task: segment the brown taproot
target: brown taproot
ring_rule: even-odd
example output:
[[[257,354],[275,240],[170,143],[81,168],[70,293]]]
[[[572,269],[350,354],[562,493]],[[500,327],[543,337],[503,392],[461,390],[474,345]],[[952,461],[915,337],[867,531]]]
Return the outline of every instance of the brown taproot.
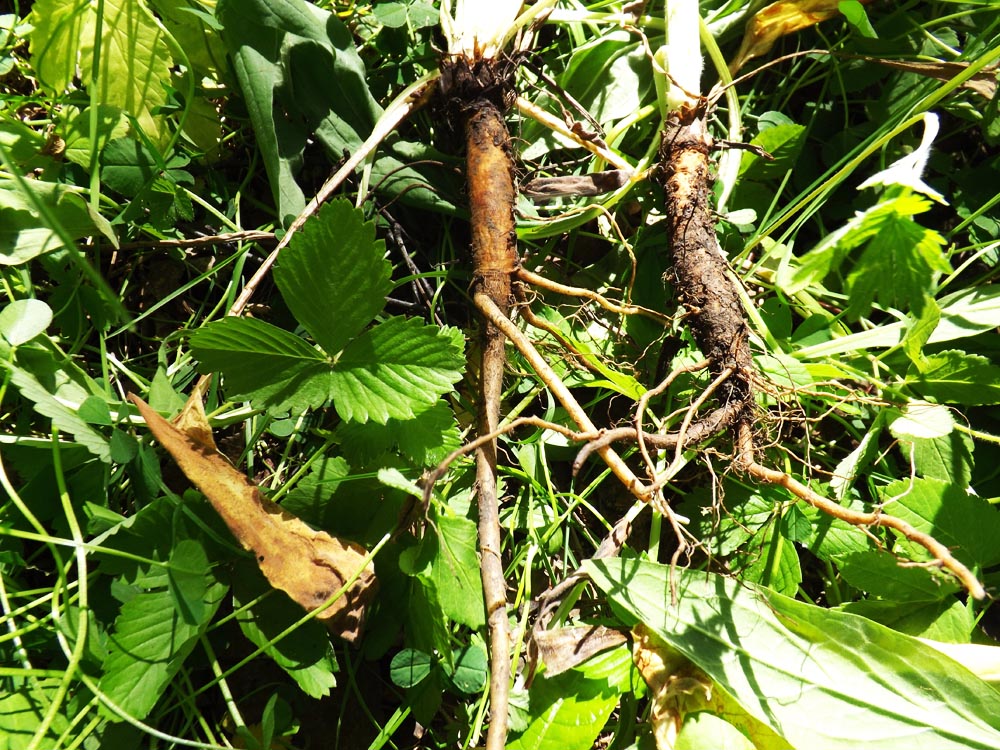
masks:
[[[375,593],[376,583],[373,565],[366,562],[366,550],[356,543],[341,540],[322,531],[317,531],[264,496],[258,487],[218,452],[201,401],[201,392],[197,387],[180,414],[172,424],[163,418],[139,397],[129,395],[154,436],[167,451],[190,481],[204,494],[243,547],[252,552],[262,572],[273,587],[282,590],[308,612],[326,606],[317,617],[325,621],[331,631],[348,641],[355,641],[361,633],[365,607]],[[341,591],[341,595],[327,606],[332,596]]]

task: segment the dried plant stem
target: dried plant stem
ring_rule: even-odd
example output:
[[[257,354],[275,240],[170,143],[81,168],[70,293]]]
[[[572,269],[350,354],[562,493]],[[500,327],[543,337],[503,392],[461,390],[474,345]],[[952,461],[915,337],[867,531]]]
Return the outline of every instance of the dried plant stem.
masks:
[[[582,431],[589,433],[598,433],[597,429],[567,387],[538,352],[531,342],[497,307],[488,296],[477,292],[474,296],[475,305],[486,318],[507,336],[525,358],[534,371],[556,397]],[[650,503],[653,498],[653,494],[635,475],[623,460],[608,444],[597,449],[598,453],[612,471],[637,499]],[[658,508],[659,511],[670,514],[669,508]]]
[[[533,119],[592,153],[618,169],[623,170],[629,174],[634,174],[634,168],[624,159],[612,151],[604,144],[594,139],[584,138],[560,119],[520,96],[518,96],[516,102],[518,108],[521,113]]]
[[[542,289],[566,296],[585,298],[595,302],[605,309],[611,312],[624,315],[639,314],[668,326],[672,321],[670,317],[644,307],[629,304],[625,305],[610,301],[600,294],[589,289],[564,285],[541,276],[522,267],[517,270],[517,278],[526,283]]]
[[[556,432],[573,441],[582,442],[597,438],[599,433],[578,432],[559,424],[535,417],[528,416],[515,419],[494,431],[478,437],[452,452],[431,472],[426,475],[423,480],[423,500],[425,507],[430,503],[434,485],[441,477],[455,460],[474,451],[487,444],[524,426],[531,426],[542,429]]]
[[[946,569],[956,577],[974,598],[981,600],[987,596],[984,587],[970,570],[953,556],[948,548],[929,535],[916,529],[903,519],[877,511],[867,513],[848,509],[822,496],[786,473],[765,467],[756,461],[751,427],[749,423],[741,423],[738,428],[736,465],[760,481],[783,487],[797,498],[833,517],[859,527],[879,526],[893,529],[902,534],[905,538],[922,546]]]

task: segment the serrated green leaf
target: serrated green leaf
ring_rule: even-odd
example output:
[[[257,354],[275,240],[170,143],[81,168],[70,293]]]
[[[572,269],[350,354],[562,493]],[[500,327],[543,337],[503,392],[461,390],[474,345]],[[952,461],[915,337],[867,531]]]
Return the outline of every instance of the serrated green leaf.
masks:
[[[190,343],[194,356],[199,360],[201,372],[222,372],[227,386],[236,395],[247,395],[264,388],[280,388],[299,378],[313,366],[320,365],[329,370],[327,361],[320,352],[300,338],[289,332],[257,319],[229,317],[204,326],[191,334]],[[273,391],[269,397],[275,398]]]
[[[986,567],[1000,562],[1000,547],[996,543],[1000,530],[1000,511],[984,499],[969,493],[965,487],[929,478],[896,481],[879,489],[879,495],[888,512],[907,521],[919,530],[930,534],[939,542],[952,550],[955,557],[967,563]]]
[[[434,513],[439,545],[439,553],[433,561],[429,577],[434,584],[444,613],[451,619],[474,629],[481,627],[485,622],[485,618],[478,552],[476,523],[468,519],[455,516],[438,516]]]
[[[349,341],[364,329],[384,306],[384,299],[391,289],[391,265],[384,258],[384,242],[375,240],[374,222],[365,222],[362,212],[342,198],[323,205],[316,217],[307,222],[281,255],[274,269],[275,280],[289,309],[317,343],[330,355],[338,354]]]
[[[906,381],[908,385],[923,396],[940,402],[957,403],[974,406],[1000,403],[1000,368],[985,357],[956,350],[947,350],[926,357],[921,372],[908,374]]]
[[[167,588],[140,592],[123,605],[108,639],[108,650],[99,684],[102,693],[132,717],[142,720],[148,715],[181,667],[216,611],[228,587],[213,580],[206,588],[202,618],[194,624],[185,622],[175,606],[173,594]]]
[[[454,337],[417,320],[394,317],[376,326],[350,342],[337,361],[332,375],[331,388],[335,408],[342,419],[363,422],[370,420],[383,424],[390,418],[409,419],[430,406],[460,378],[464,363],[461,351],[453,345]]]
[[[439,401],[410,420],[389,419],[384,425],[373,422],[359,423],[355,422],[345,423],[337,430],[337,436],[346,454],[356,463],[365,463],[382,454],[397,448],[401,454],[415,465],[422,467],[437,466],[449,453],[461,446],[461,440],[453,412],[444,401]]]
[[[974,442],[970,436],[956,430],[942,437],[929,439],[909,438],[900,441],[900,450],[909,462],[911,458],[919,476],[941,480],[963,487],[968,487],[972,477]]]
[[[35,299],[14,300],[0,311],[0,333],[11,345],[16,346],[27,342],[45,331],[51,322],[53,315],[51,308],[43,301]]]
[[[390,665],[390,678],[395,685],[404,689],[413,687],[423,681],[430,673],[434,660],[430,655],[420,650],[407,648],[397,653],[393,658]]]
[[[823,750],[855,750],[860,746],[885,750],[987,750],[1000,744],[1000,694],[956,663],[922,643],[860,617],[805,604],[734,579],[635,560],[611,559],[584,562],[586,571],[628,621],[639,620],[708,675],[758,721],[770,727],[795,747]],[[678,596],[674,606],[671,591],[675,585]]]
[[[209,562],[203,546],[197,539],[187,538],[176,543],[171,550],[167,568],[170,594],[174,597],[175,605],[185,623],[189,625],[196,625],[204,620],[205,608],[205,599],[208,584]]]
[[[632,672],[632,658],[627,646],[621,646],[597,656],[580,666],[547,679],[543,673],[534,680],[529,691],[529,708],[530,722],[524,732],[507,744],[507,750],[590,750],[618,702],[623,687]]]
[[[920,226],[907,216],[892,213],[882,221],[878,231],[870,240],[847,280],[849,295],[848,315],[857,318],[867,314],[876,299],[884,306],[905,310],[912,309],[917,316],[921,316],[924,299],[934,291],[934,274],[951,270],[943,255],[944,238],[938,233]]]
[[[239,611],[236,618],[244,635],[252,643],[258,647],[294,680],[302,691],[314,699],[325,698],[336,685],[337,663],[328,632],[324,626],[314,619],[297,625],[294,633],[277,641],[277,636],[301,619],[301,609],[282,592],[273,590],[255,565],[241,559],[234,579],[234,599]],[[253,601],[253,606],[249,610],[239,609],[239,605]]]
[[[850,585],[875,597],[899,601],[929,601],[941,599],[954,593],[961,588],[954,579],[934,572],[926,568],[900,566],[896,558],[887,552],[873,550],[854,553],[838,560],[838,569],[841,575]]]

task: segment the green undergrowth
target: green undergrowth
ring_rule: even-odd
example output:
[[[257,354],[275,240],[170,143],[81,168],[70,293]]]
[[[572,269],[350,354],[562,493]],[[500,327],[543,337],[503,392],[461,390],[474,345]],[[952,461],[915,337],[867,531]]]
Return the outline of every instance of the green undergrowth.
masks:
[[[488,665],[471,458],[457,457],[422,501],[429,473],[473,435],[478,361],[460,156],[444,110],[431,105],[402,124],[290,241],[240,317],[226,315],[266,257],[337,165],[361,147],[398,92],[438,66],[438,9],[426,0],[341,4],[283,0],[36,0],[0,17],[0,748],[475,748],[486,734]],[[997,61],[1000,57],[1000,20],[989,2],[844,3],[843,15],[779,40],[756,74],[713,102],[709,124],[717,140],[745,140],[775,157],[733,148],[713,152],[720,241],[741,281],[761,385],[757,402],[760,458],[850,509],[887,512],[936,537],[995,594],[1000,566],[1000,394]],[[515,647],[510,749],[654,748],[662,715],[684,718],[674,748],[994,748],[1000,746],[996,609],[967,595],[922,547],[886,529],[857,529],[730,470],[730,440],[651,458],[684,528],[682,553],[669,523],[645,508],[618,559],[589,559],[634,500],[594,456],[572,473],[578,446],[554,431],[526,427],[500,438],[503,554]],[[517,202],[519,246],[526,267],[556,281],[644,307],[654,315],[622,315],[554,290],[529,289],[530,305],[552,330],[524,329],[600,428],[631,422],[639,399],[672,371],[701,361],[669,284],[660,188],[639,179],[603,196]],[[211,375],[205,406],[220,450],[270,498],[314,527],[366,547],[380,583],[360,640],[348,646],[266,581],[253,560],[150,436],[127,396],[135,392],[164,416],[177,415],[199,378]],[[664,41],[662,2],[622,26],[623,3],[558,4],[516,73],[520,94],[603,141],[638,172],[654,164],[661,123],[650,53]],[[627,642],[568,666],[533,662],[537,595],[582,565],[589,577],[561,605],[550,625],[604,625],[638,643],[641,624],[680,676],[667,693],[647,687]],[[522,178],[588,174],[608,165],[514,110],[509,115]],[[522,356],[509,347],[503,413],[575,426]],[[644,429],[677,430],[710,377],[691,370],[649,401]],[[701,2],[707,42],[731,60],[757,2]],[[629,466],[646,471],[637,451],[622,443]],[[781,54],[818,50],[763,67]]]

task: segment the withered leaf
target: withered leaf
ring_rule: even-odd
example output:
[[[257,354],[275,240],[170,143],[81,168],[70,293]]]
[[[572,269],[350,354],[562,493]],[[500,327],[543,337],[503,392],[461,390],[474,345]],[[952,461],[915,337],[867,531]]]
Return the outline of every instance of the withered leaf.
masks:
[[[633,630],[633,657],[635,664],[652,694],[652,705],[650,717],[657,750],[673,750],[686,714],[712,708],[713,686],[712,680],[682,655],[672,649],[640,622]]]
[[[309,612],[320,607],[350,579],[361,571],[354,584],[319,615],[333,632],[348,641],[354,641],[360,634],[365,607],[375,593],[376,585],[373,564],[364,565],[365,549],[356,543],[343,541],[321,531],[314,530],[270,500],[217,450],[203,408],[200,394],[196,389],[173,425],[164,419],[136,395],[130,394],[129,399],[135,404],[154,436],[169,453],[186,476],[206,497],[244,548],[252,551],[262,572],[272,586],[283,591]]]
[[[549,677],[562,673],[586,661],[596,654],[614,647],[626,641],[626,636],[619,631],[600,625],[579,625],[548,630],[534,631],[532,636],[539,660],[545,664],[545,675]]]
[[[730,71],[733,75],[749,60],[767,53],[779,38],[829,19],[840,14],[839,0],[802,0],[786,1],[782,0],[771,4],[759,10],[748,23],[740,48],[730,65]],[[859,0],[866,4],[873,0]]]

